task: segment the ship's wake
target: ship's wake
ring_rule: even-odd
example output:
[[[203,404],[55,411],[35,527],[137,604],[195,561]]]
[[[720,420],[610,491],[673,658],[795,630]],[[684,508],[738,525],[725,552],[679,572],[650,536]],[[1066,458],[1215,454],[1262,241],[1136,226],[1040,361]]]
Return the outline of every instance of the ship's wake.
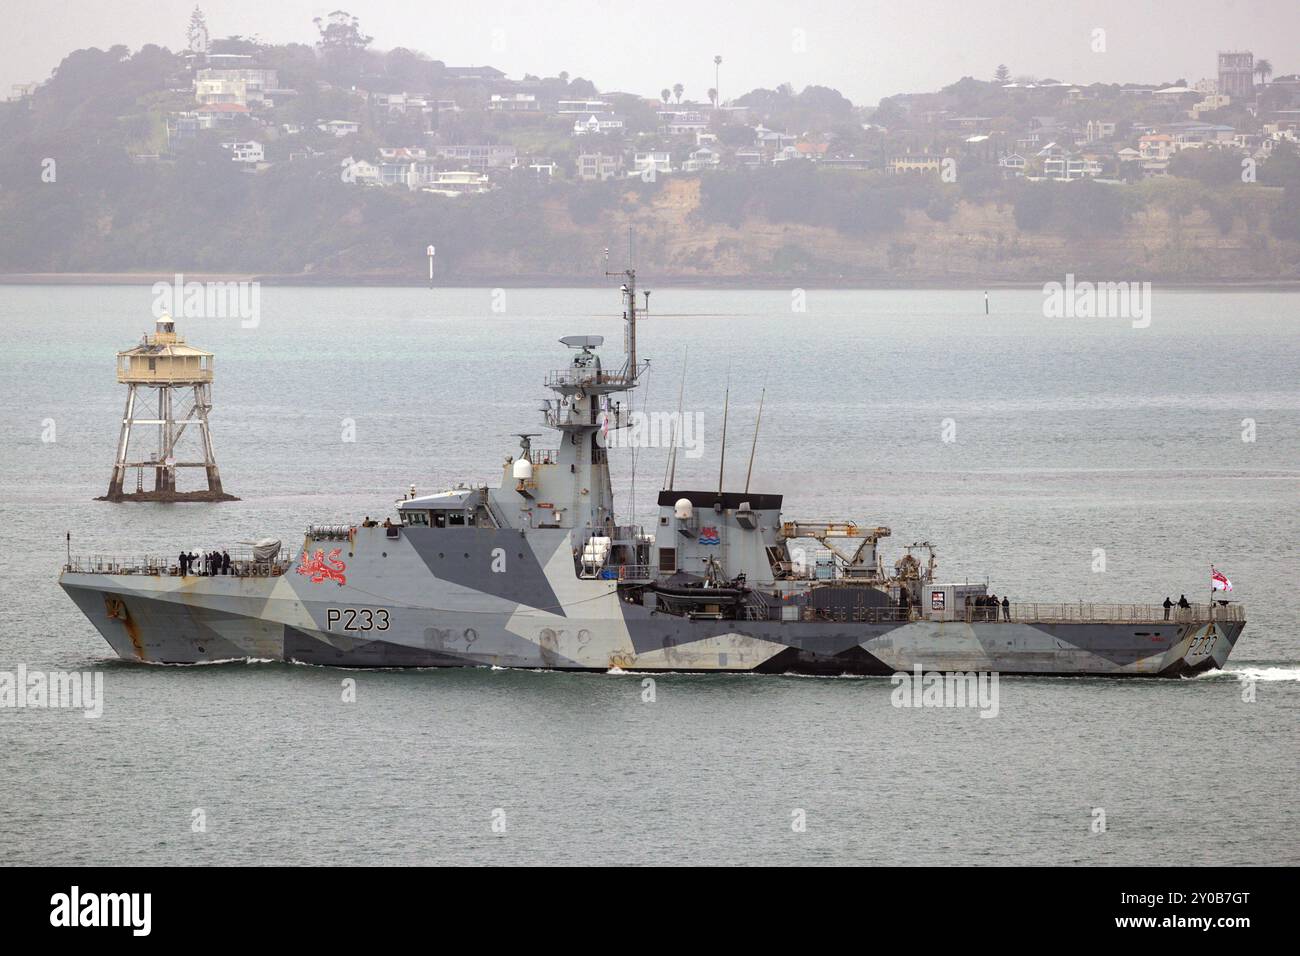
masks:
[[[1300,667],[1292,666],[1258,666],[1244,665],[1225,669],[1208,671],[1193,678],[1197,680],[1234,678],[1240,681],[1300,681]]]

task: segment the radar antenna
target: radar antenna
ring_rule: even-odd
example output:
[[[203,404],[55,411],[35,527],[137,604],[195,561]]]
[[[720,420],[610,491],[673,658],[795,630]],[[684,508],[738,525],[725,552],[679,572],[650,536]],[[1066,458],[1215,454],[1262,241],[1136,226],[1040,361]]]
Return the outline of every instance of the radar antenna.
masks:
[[[540,437],[540,433],[512,433],[520,438],[521,457],[527,459],[531,452],[531,439],[534,437]]]

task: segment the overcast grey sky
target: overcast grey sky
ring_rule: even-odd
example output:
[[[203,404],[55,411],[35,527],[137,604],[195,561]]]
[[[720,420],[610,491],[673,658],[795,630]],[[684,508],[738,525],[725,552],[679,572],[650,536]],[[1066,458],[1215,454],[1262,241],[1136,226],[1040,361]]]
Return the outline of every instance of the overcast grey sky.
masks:
[[[1249,49],[1272,62],[1277,75],[1300,71],[1300,0],[838,0],[754,0],[741,4],[648,0],[503,0],[494,3],[339,0],[329,3],[294,0],[202,0],[212,36],[251,35],[270,42],[314,42],[313,19],[341,6],[357,16],[378,49],[407,46],[453,65],[494,65],[511,75],[568,73],[592,79],[601,90],[629,90],[652,95],[681,81],[688,97],[702,98],[713,83],[713,55],[724,56],[720,88],[725,99],[758,86],[823,84],[837,88],[856,103],[873,104],[888,94],[936,89],[967,74],[988,79],[999,62],[1018,73],[1077,83],[1189,79],[1213,76],[1218,49]],[[134,49],[148,42],[181,49],[194,0],[0,0],[0,94],[8,95],[12,84],[46,78],[64,55],[76,48],[123,43]],[[1093,30],[1105,30],[1105,52],[1093,51]]]

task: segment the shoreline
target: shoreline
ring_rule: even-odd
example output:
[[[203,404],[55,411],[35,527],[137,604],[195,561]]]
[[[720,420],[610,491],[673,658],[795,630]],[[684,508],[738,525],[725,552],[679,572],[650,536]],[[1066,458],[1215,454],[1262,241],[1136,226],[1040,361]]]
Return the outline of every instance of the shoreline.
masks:
[[[826,276],[781,277],[769,275],[737,276],[698,276],[645,271],[646,280],[675,288],[772,290],[797,288],[874,291],[891,290],[975,291],[998,289],[1042,290],[1043,283],[1024,280],[990,279],[983,283],[962,279],[917,277],[893,279]],[[421,288],[429,286],[427,277],[406,277],[383,274],[334,274],[328,275],[180,272],[186,282],[254,282],[271,287],[334,287]],[[148,272],[132,273],[0,273],[0,286],[109,286],[152,285],[158,282],[173,283],[177,272]],[[607,288],[603,277],[584,275],[514,274],[508,279],[498,276],[435,277],[434,288]],[[1300,279],[1204,280],[1191,281],[1150,278],[1151,283],[1177,291],[1300,291]],[[1078,281],[1109,281],[1084,275]]]

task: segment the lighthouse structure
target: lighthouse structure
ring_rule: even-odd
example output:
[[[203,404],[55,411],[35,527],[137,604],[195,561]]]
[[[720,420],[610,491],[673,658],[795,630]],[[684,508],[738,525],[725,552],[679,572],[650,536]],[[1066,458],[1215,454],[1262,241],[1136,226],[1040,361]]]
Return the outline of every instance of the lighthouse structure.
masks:
[[[239,500],[224,492],[214,454],[208,417],[211,410],[211,386],[213,379],[213,353],[189,346],[176,331],[174,320],[165,313],[157,320],[154,333],[146,335],[140,345],[117,353],[117,380],[128,387],[115,463],[107,494],[98,499],[113,502],[136,501],[162,502]],[[177,471],[184,468],[205,470],[207,489],[178,490]],[[178,455],[178,446],[188,429],[197,431],[198,449],[187,456]],[[150,452],[136,451],[136,460],[132,460],[132,440],[135,436],[137,448],[147,447],[151,430],[157,437]],[[135,470],[134,490],[126,490],[130,471]],[[145,472],[152,472],[152,488],[146,489]],[[188,401],[190,405],[179,418],[175,409],[184,408]],[[157,392],[155,404],[147,390]]]

